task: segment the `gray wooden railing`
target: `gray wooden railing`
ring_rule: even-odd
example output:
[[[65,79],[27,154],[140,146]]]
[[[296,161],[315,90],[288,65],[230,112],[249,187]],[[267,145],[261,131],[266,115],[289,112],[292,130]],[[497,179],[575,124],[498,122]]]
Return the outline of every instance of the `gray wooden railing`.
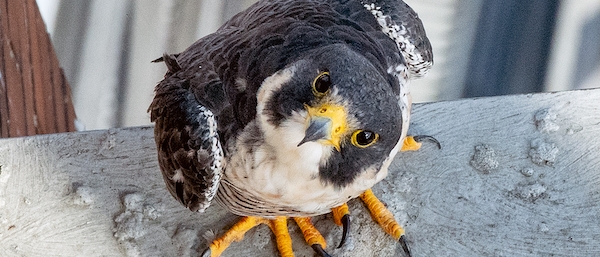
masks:
[[[415,256],[600,256],[600,119],[600,89],[541,94],[518,95],[421,104],[414,106],[411,133],[432,135],[442,143],[442,150],[426,143],[419,152],[400,153],[393,163],[388,177],[374,187],[374,191],[405,226],[408,240]],[[157,164],[152,127],[131,128],[48,135],[0,140],[0,250],[3,256],[195,256],[206,247],[205,235],[222,232],[238,219],[214,204],[206,213],[192,213],[175,201],[165,189]],[[335,226],[327,214],[313,219],[330,244],[329,251],[333,256],[399,256],[401,248],[375,225],[360,201],[352,200],[349,205],[353,216],[350,241],[342,249],[334,249],[341,236],[341,228]],[[223,256],[275,256],[276,251],[270,230],[263,226],[249,232],[242,242],[232,244]],[[297,227],[292,223],[290,227],[297,256],[313,256],[312,250],[303,242]]]

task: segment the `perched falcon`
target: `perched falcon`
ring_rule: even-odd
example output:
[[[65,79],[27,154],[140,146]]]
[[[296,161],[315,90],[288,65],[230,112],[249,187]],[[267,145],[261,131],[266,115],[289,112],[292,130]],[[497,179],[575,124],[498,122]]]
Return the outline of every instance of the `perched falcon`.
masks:
[[[401,0],[262,0],[235,16],[214,33],[200,39],[180,54],[166,55],[156,61],[164,61],[168,68],[165,78],[157,85],[155,97],[149,109],[155,130],[159,164],[168,189],[173,196],[189,209],[202,212],[210,205],[213,199],[233,213],[244,217],[221,237],[212,242],[203,256],[218,256],[234,241],[255,225],[266,224],[273,229],[281,256],[293,256],[286,223],[289,217],[293,218],[303,232],[306,240],[321,256],[330,256],[325,252],[326,242],[309,220],[311,216],[332,212],[336,223],[344,226],[343,243],[349,222],[346,202],[360,196],[377,222],[401,243],[406,253],[410,255],[401,228],[391,214],[369,189],[386,176],[388,167],[396,154],[406,143],[406,149],[419,148],[418,137],[407,137],[411,104],[408,88],[409,81],[425,74],[432,64],[432,51],[421,22],[414,11]]]

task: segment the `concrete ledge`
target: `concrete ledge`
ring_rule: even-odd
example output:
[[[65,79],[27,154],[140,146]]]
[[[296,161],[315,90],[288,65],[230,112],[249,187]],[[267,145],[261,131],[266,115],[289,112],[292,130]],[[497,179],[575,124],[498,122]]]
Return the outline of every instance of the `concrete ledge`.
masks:
[[[600,256],[600,150],[600,89],[542,94],[519,95],[422,104],[414,106],[412,133],[433,135],[444,145],[442,150],[427,144],[418,152],[401,153],[394,162],[389,177],[373,189],[406,228],[407,236],[415,256]],[[151,126],[113,130],[59,134],[0,140],[0,251],[5,256],[197,256],[206,246],[205,235],[222,232],[238,219],[215,205],[204,214],[188,212],[167,193],[158,170]],[[350,242],[342,249],[333,249],[341,237],[341,230],[325,215],[313,219],[330,244],[329,251],[335,256],[399,256],[401,248],[373,223],[361,202],[353,200],[350,205],[353,216]],[[233,244],[223,256],[272,256],[276,251],[269,229],[263,226],[249,232],[242,242]],[[297,256],[313,256],[312,250],[302,242],[299,229],[291,222],[290,227]]]

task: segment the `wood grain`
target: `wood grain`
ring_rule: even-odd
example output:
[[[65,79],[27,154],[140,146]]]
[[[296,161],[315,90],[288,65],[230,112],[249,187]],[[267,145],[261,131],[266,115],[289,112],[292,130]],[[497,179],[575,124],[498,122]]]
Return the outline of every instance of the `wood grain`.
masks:
[[[13,137],[63,132],[75,131],[74,123],[75,115],[70,94],[70,88],[60,67],[35,0],[1,0],[0,5],[0,120],[0,137]]]
[[[519,95],[422,104],[414,106],[411,133],[432,135],[443,144],[440,151],[432,144],[425,144],[420,151],[400,153],[393,163],[388,177],[374,187],[374,191],[405,227],[409,243],[415,256],[600,256],[600,172],[600,140],[600,89],[541,94]],[[0,140],[0,251],[10,256],[197,256],[206,246],[204,235],[212,231],[219,233],[233,224],[237,218],[215,205],[205,213],[190,213],[173,199],[166,190],[157,166],[152,127],[122,129],[60,134]],[[333,256],[401,256],[402,249],[374,224],[361,202],[352,200],[349,204],[353,217],[350,240],[342,249],[333,249],[341,237],[341,229],[334,224],[329,214],[312,219],[331,245],[328,250]],[[263,226],[250,231],[242,242],[232,244],[223,256],[277,256],[270,229]],[[296,256],[313,256],[312,250],[303,242],[296,224],[289,222]]]

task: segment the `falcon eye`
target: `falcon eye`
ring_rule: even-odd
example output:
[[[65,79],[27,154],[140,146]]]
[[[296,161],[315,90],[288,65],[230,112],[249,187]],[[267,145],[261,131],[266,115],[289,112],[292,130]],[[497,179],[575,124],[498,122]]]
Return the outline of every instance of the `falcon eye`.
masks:
[[[360,148],[365,148],[370,146],[377,142],[379,135],[376,133],[371,131],[363,130],[357,130],[352,134],[351,143],[355,146],[356,146]]]
[[[312,86],[313,93],[317,96],[322,96],[326,94],[329,90],[332,84],[330,77],[329,72],[321,72],[314,80]]]

